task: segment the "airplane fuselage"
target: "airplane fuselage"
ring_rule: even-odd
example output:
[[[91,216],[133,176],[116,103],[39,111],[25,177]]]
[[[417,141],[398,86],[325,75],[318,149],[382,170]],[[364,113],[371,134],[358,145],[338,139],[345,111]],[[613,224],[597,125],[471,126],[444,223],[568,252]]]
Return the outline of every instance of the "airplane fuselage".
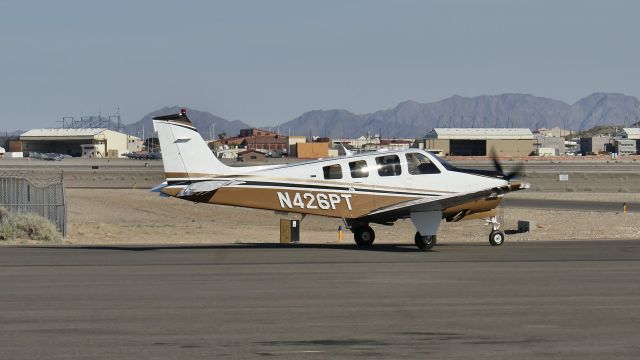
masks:
[[[506,185],[507,180],[450,170],[430,153],[416,149],[398,151],[378,152],[354,156],[319,160],[294,164],[258,168],[246,167],[235,168],[239,173],[222,175],[208,174],[168,174],[172,179],[162,191],[166,194],[198,202],[265,209],[288,212],[352,219],[368,216],[376,209],[426,197],[445,197],[461,193],[472,192],[478,189]],[[468,210],[466,216],[491,210],[498,206],[500,198],[495,197],[474,201],[442,212],[445,219],[463,209]],[[222,185],[213,192],[202,193],[188,191],[190,184],[212,180],[220,181]],[[416,166],[416,158],[423,162]],[[407,213],[398,217],[407,217]]]

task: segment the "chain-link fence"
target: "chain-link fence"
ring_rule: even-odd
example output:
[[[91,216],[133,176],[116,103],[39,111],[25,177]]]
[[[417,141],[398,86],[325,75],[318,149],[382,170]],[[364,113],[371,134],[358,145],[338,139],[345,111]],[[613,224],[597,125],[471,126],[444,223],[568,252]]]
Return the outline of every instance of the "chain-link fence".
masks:
[[[21,212],[32,212],[44,217],[53,222],[65,237],[67,233],[67,216],[66,195],[63,183],[63,172],[20,170],[0,170],[0,206],[12,211]]]

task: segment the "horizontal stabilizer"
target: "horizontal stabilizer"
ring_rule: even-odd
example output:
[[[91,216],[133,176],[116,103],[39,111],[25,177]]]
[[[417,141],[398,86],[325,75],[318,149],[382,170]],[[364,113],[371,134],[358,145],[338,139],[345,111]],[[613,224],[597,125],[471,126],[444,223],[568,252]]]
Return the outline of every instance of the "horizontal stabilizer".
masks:
[[[208,193],[213,192],[220,188],[224,186],[234,185],[243,183],[242,181],[234,180],[212,180],[208,181],[195,182],[189,185],[178,193],[177,197],[183,197],[197,195],[202,195]]]

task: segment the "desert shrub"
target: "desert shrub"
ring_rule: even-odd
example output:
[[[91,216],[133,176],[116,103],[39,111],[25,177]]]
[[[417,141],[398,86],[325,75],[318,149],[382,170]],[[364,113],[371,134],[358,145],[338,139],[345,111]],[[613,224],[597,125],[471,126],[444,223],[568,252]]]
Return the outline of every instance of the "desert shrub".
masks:
[[[8,210],[2,207],[0,207],[0,221],[1,221],[5,218],[9,216],[9,214],[10,214]]]
[[[0,240],[25,239],[52,242],[57,242],[61,241],[61,236],[54,224],[45,218],[33,213],[16,213],[10,212],[3,208],[0,208]]]

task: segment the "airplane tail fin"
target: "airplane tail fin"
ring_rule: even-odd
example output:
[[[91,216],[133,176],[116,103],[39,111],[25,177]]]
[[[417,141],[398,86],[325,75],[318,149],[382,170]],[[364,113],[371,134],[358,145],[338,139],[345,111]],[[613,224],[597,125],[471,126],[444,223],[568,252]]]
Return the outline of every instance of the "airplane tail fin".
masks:
[[[230,173],[231,168],[223,164],[213,153],[187,116],[185,108],[178,114],[159,116],[153,118],[154,129],[157,131],[161,149],[165,174],[168,181],[192,180],[206,178]]]

